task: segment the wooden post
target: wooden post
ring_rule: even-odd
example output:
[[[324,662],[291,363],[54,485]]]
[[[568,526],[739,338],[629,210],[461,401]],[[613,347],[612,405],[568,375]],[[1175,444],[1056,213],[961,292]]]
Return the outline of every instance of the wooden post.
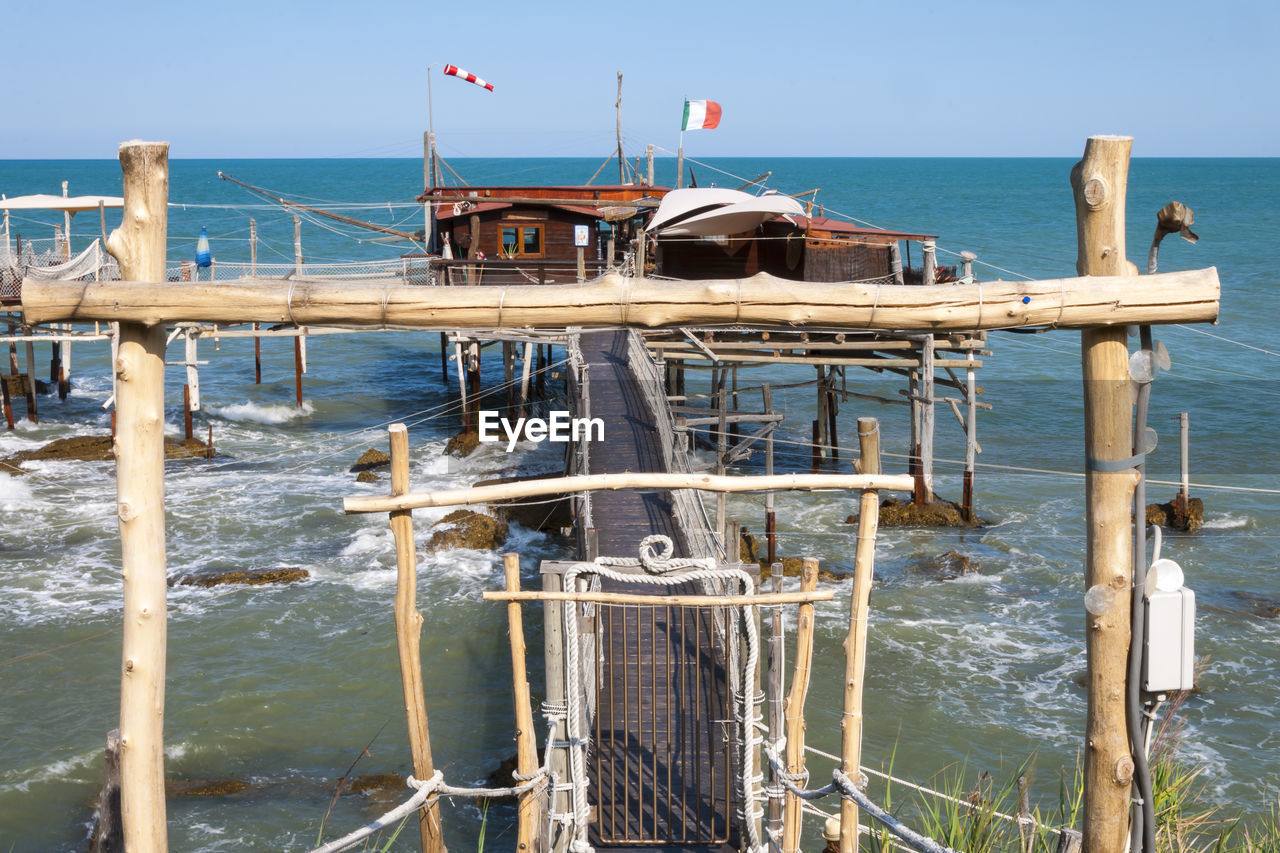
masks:
[[[814,629],[813,604],[807,603],[799,606],[795,668],[786,706],[786,767],[789,774],[801,774],[805,768],[804,745],[804,707],[810,680]],[[784,807],[783,853],[798,853],[802,824],[801,799],[788,791]],[[818,561],[814,558],[803,558],[801,591],[810,592],[816,589],[818,574]]]
[[[104,763],[104,782],[100,793],[97,811],[97,821],[91,841],[90,853],[124,853],[125,848],[121,820],[120,739],[120,731],[112,729],[107,735]]]
[[[646,147],[647,175],[647,182],[649,186],[654,186],[654,158],[653,145],[649,143]]]
[[[255,368],[255,384],[261,384],[262,378],[261,347],[261,339],[259,335],[255,334],[253,339]],[[260,329],[260,322],[253,322],[253,331],[257,333]]]
[[[303,406],[302,376],[304,371],[302,344],[302,329],[298,328],[293,338],[294,348],[295,372],[295,388],[296,404],[299,409]]]
[[[919,481],[922,485],[923,503],[929,503],[934,499],[933,484],[933,448],[935,425],[935,346],[932,334],[927,334],[924,339],[921,352],[921,366],[919,390],[920,396],[920,474]],[[917,486],[917,503],[921,503],[919,496],[922,487]]]
[[[26,387],[27,418],[32,423],[38,423],[36,396],[36,360],[33,340],[29,336],[25,342],[25,362],[27,382]],[[26,328],[28,335],[33,331],[30,326]]]
[[[123,585],[123,620],[120,731],[122,818],[126,849],[133,853],[162,853],[167,850],[163,736],[167,625],[164,487],[164,358],[166,339],[164,324],[149,326],[136,322],[122,322],[115,365],[117,425],[115,448]],[[131,281],[164,282],[168,187],[168,143],[124,142],[118,151],[123,173],[124,208],[121,226],[110,235],[107,250],[117,259],[122,277]]]
[[[716,441],[716,475],[725,475],[727,450],[727,403],[724,386],[720,385],[715,397],[718,419]],[[726,523],[727,499],[725,493],[718,493],[716,497],[716,533],[719,537],[727,558],[731,558],[731,552],[727,538]],[[721,383],[723,382],[723,374],[721,374]]]
[[[978,445],[976,434],[977,403],[976,396],[977,391],[974,365],[975,357],[973,350],[969,350],[966,354],[967,367],[966,372],[966,451],[962,490],[962,515],[967,522],[974,523],[976,517],[974,507],[973,489]]]
[[[15,429],[15,424],[11,397],[10,392],[10,385],[8,376],[0,375],[0,394],[2,396],[4,415],[8,429],[11,430]]]
[[[619,184],[626,184],[626,165],[622,142],[621,123],[622,82],[623,78],[622,71],[617,71],[617,100],[615,105],[616,113],[616,120],[617,154],[619,173]]]
[[[926,239],[922,241],[923,262],[922,275],[922,283],[927,286],[936,285],[937,275],[936,250],[936,241],[932,239]]]
[[[765,494],[765,508],[766,522],[765,527],[767,546],[767,559],[771,566],[777,560],[776,549],[776,519],[774,493],[768,490]],[[765,472],[767,476],[772,476],[774,472],[774,430],[770,429],[766,438],[765,461]],[[773,414],[771,390],[769,383],[762,383],[763,409],[766,414]]]
[[[390,512],[390,524],[395,542],[397,559],[397,585],[394,614],[402,685],[415,778],[426,782],[434,774],[420,660],[420,641],[423,619],[416,607],[417,561],[411,510]],[[400,495],[409,492],[409,451],[406,425],[398,423],[388,427],[391,458],[391,494]],[[418,812],[421,844],[424,853],[443,853],[444,847],[441,830],[438,799],[433,798]]]
[[[683,170],[684,154],[682,145],[678,147],[677,158],[676,177],[675,188],[683,188]]]
[[[191,394],[191,388],[189,384],[183,384],[183,391],[184,427],[184,438],[189,441],[193,439],[193,424]]]
[[[1132,594],[1132,502],[1138,474],[1131,466],[1117,471],[1099,469],[1098,464],[1128,459],[1132,452],[1132,408],[1125,328],[1113,326],[1082,330],[1082,362],[1085,426],[1087,560],[1085,570],[1086,647],[1088,687],[1084,781],[1083,853],[1107,853],[1124,849],[1128,833],[1130,801],[1134,770],[1126,729],[1125,689],[1130,638],[1130,598]],[[1125,198],[1131,137],[1095,136],[1088,139],[1082,160],[1070,171],[1078,222],[1078,274],[1120,276],[1137,272],[1125,259]]]
[[[257,237],[256,220],[251,218],[249,223],[250,235],[250,270],[251,276],[257,277]],[[255,384],[261,384],[262,379],[261,358],[261,341],[259,336],[255,335],[253,339],[255,367]],[[260,322],[253,322],[253,329],[256,333],[260,328]]]
[[[1180,515],[1185,518],[1189,512],[1189,414],[1184,411],[1179,414],[1180,432],[1180,489],[1177,499]]]
[[[520,404],[519,417],[527,417],[529,413],[529,407],[534,344],[526,341],[523,348],[522,369],[522,376],[520,390]]]
[[[860,760],[863,719],[863,703],[869,603],[874,574],[875,541],[878,525],[879,498],[877,491],[865,490],[861,493],[855,557],[855,571],[850,600],[850,619],[845,645],[846,662],[842,725],[842,770],[856,782],[860,773]],[[859,474],[880,474],[879,420],[872,418],[859,418],[857,424],[860,449]],[[842,797],[840,852],[855,853],[857,846],[858,807],[852,800]]]
[[[303,261],[301,236],[301,220],[299,215],[293,215],[294,233],[295,267],[294,273],[296,277],[301,278]]]
[[[772,608],[770,626],[767,688],[768,710],[768,735],[771,742],[778,743],[784,734],[784,713],[783,680],[785,641],[782,606]],[[771,794],[768,799],[768,838],[780,840],[782,836],[785,796]],[[771,576],[772,592],[779,593],[783,592],[784,568],[781,563],[771,562]],[[771,771],[771,780],[775,791],[779,786],[776,771]]]
[[[507,605],[511,653],[515,706],[517,753],[517,772],[524,778],[536,773],[538,763],[530,690],[527,678],[525,643],[520,602],[512,601]],[[536,788],[520,796],[518,810],[517,853],[532,853],[537,844],[540,811],[538,807],[540,791]],[[518,592],[520,588],[520,563],[518,554],[504,554],[505,585],[508,592]]]

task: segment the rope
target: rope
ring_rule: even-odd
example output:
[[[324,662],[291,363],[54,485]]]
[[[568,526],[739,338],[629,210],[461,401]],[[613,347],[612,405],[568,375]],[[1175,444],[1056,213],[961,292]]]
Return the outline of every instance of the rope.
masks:
[[[436,770],[430,779],[422,781],[409,776],[406,781],[408,787],[415,789],[415,793],[410,799],[371,822],[347,835],[314,849],[310,853],[334,853],[351,848],[374,833],[406,819],[433,798],[442,795],[475,798],[495,798],[519,796],[546,784],[548,777],[545,768],[527,776],[521,785],[503,788],[461,788],[445,784],[442,771]]]

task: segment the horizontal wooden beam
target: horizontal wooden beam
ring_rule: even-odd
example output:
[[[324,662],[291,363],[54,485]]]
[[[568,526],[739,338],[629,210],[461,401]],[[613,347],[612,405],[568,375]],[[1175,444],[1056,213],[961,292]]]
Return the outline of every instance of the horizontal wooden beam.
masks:
[[[652,595],[602,592],[510,591],[483,591],[482,598],[488,601],[532,601],[537,602],[556,601],[624,605],[702,607],[735,606],[767,606],[828,601],[834,599],[834,590],[823,590],[747,595]]]
[[[1058,280],[912,286],[797,282],[763,274],[736,280],[678,281],[628,278],[613,273],[586,283],[550,285],[412,286],[362,281],[246,279],[225,283],[23,281],[22,302],[27,322],[126,321],[153,324],[182,321],[443,329],[477,328],[638,326],[654,328],[703,323],[832,327],[849,329],[955,331],[1044,326],[1084,328],[1171,323],[1212,322],[1218,317],[1220,290],[1216,268],[1142,276],[1081,277]]]
[[[627,472],[614,474],[583,475],[531,480],[458,489],[411,493],[399,496],[365,496],[344,498],[344,511],[349,514],[408,510],[420,508],[476,504],[485,502],[591,491],[633,488],[648,489],[688,489],[729,493],[784,490],[871,490],[912,491],[915,479],[908,475],[847,475],[795,474],[740,476],[727,476],[696,473]]]

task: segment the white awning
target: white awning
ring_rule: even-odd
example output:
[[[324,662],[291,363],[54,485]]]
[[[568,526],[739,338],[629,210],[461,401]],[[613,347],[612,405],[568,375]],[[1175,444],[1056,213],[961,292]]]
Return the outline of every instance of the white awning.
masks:
[[[123,208],[123,201],[122,197],[100,196],[85,196],[67,197],[48,194],[37,194],[10,198],[0,198],[0,210],[47,210],[64,211],[72,213],[89,210],[97,210],[101,204],[107,208]]]

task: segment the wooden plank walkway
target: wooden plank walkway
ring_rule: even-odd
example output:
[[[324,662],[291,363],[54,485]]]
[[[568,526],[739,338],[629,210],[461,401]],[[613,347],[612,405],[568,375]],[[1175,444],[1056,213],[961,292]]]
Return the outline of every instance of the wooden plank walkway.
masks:
[[[591,843],[611,849],[699,853],[737,849],[736,797],[726,721],[731,719],[722,635],[716,630],[713,611],[676,607],[599,607],[601,662],[598,672],[594,755],[590,765],[592,801],[598,808]],[[590,413],[604,422],[604,441],[590,445],[587,474],[666,470],[655,413],[649,408],[636,371],[629,364],[628,330],[581,334],[580,344],[589,375]],[[636,557],[641,539],[657,532],[671,537],[677,556],[689,556],[688,537],[675,518],[670,492],[596,491],[591,498],[599,555]],[[646,594],[662,592],[698,593],[702,589],[692,582],[674,588],[604,580],[605,590]]]

